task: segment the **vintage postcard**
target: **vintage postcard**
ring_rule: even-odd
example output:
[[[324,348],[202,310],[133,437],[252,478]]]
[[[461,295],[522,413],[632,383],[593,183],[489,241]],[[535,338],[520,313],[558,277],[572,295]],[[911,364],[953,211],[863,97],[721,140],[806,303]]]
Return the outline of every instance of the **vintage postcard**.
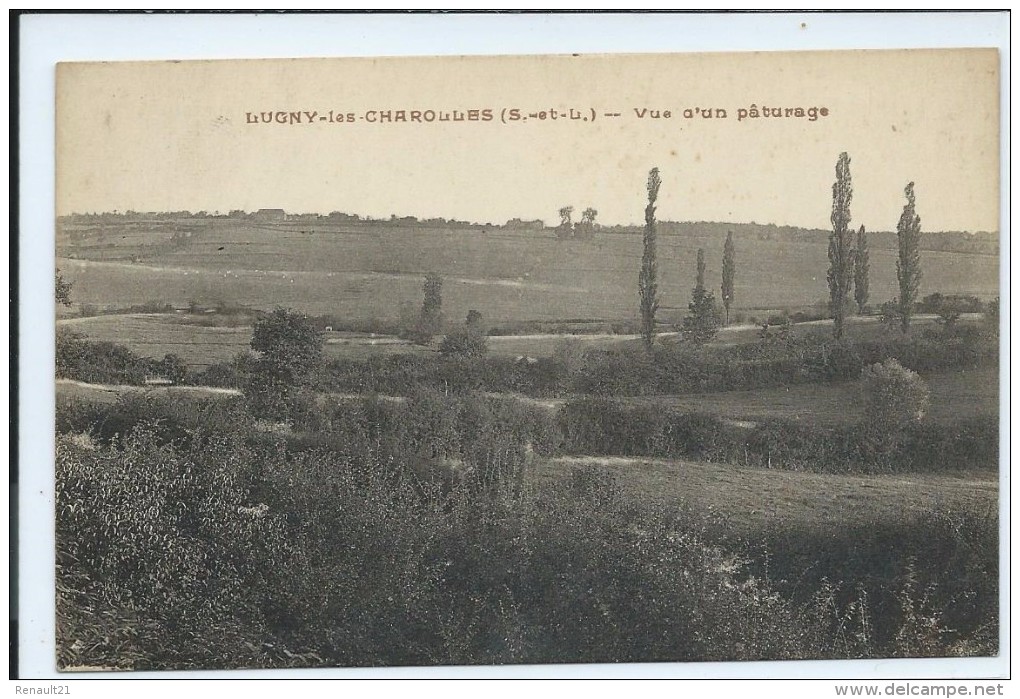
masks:
[[[999,531],[1000,57],[995,49],[65,63],[56,67],[56,659],[59,670],[153,670],[677,662],[997,656],[1000,649]]]

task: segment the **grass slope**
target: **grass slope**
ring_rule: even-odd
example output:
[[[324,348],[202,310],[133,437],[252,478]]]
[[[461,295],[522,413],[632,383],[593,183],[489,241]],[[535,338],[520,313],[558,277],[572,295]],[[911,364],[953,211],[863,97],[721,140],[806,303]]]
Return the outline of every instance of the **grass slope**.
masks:
[[[727,464],[626,457],[585,457],[548,458],[538,464],[536,476],[539,480],[564,478],[575,467],[596,465],[615,474],[622,487],[630,494],[643,501],[655,501],[688,508],[723,525],[732,532],[756,537],[770,527],[805,528],[824,533],[836,533],[845,528],[869,524],[896,523],[913,513],[921,513],[936,508],[964,511],[979,515],[994,514],[997,510],[998,487],[996,474],[969,474],[959,478],[942,475],[916,474],[888,476],[849,476],[748,468]]]
[[[642,248],[641,236],[633,233],[604,234],[592,242],[560,241],[548,232],[511,233],[500,229],[464,229],[371,225],[282,224],[272,225],[229,221],[208,221],[193,227],[188,238],[171,241],[166,227],[100,231],[72,241],[62,237],[58,249],[58,265],[73,287],[74,302],[109,307],[157,301],[182,306],[192,299],[238,303],[265,309],[279,305],[317,314],[330,313],[349,318],[396,317],[401,302],[420,303],[424,273],[434,270],[444,276],[444,310],[449,318],[462,318],[469,309],[477,309],[492,321],[577,318],[632,319],[636,314],[636,283]],[[770,309],[812,306],[826,300],[827,238],[820,232],[801,241],[782,236],[746,236],[737,243],[736,308]],[[659,287],[663,321],[685,314],[693,282],[696,248],[706,248],[709,288],[718,288],[723,239],[709,223],[700,234],[695,223],[692,235],[662,237],[659,242]],[[926,250],[921,256],[925,274],[921,295],[935,291],[992,297],[998,294],[998,261],[994,255]],[[871,298],[878,302],[897,295],[894,250],[874,249],[871,255]]]

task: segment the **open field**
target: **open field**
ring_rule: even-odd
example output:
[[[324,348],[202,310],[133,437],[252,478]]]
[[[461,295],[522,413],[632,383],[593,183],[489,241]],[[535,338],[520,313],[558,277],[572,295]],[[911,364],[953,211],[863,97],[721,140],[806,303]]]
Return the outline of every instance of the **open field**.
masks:
[[[227,221],[208,221],[159,226],[110,227],[73,240],[61,236],[57,265],[74,285],[73,301],[109,308],[155,301],[184,307],[189,301],[239,303],[266,310],[279,305],[311,313],[353,318],[396,318],[401,303],[420,304],[423,274],[436,270],[444,276],[443,309],[449,319],[463,318],[469,309],[477,309],[493,322],[528,319],[598,318],[624,321],[636,317],[636,280],[641,254],[640,234],[604,234],[593,242],[559,241],[549,231],[511,232],[496,228],[438,228],[377,225],[273,224]],[[827,238],[821,234],[817,243],[755,237],[737,238],[736,310],[802,308],[826,300]],[[686,313],[697,247],[706,248],[709,287],[718,288],[723,239],[714,233],[659,237],[660,319],[669,322]],[[957,252],[925,251],[922,256],[925,273],[920,295],[935,291],[991,298],[998,294],[998,259],[993,255]],[[871,298],[878,303],[896,295],[895,251],[875,248],[871,254]],[[187,228],[188,237],[170,240],[174,231]]]
[[[114,342],[125,346],[140,356],[158,358],[170,353],[179,355],[191,369],[200,369],[212,364],[230,361],[241,351],[249,347],[253,330],[250,326],[228,327],[211,327],[194,325],[183,322],[177,316],[166,314],[119,314],[60,320],[57,326],[79,333],[92,340]]]
[[[137,314],[101,315],[84,318],[66,318],[58,321],[58,327],[72,330],[92,340],[114,342],[125,346],[140,356],[160,358],[171,352],[180,356],[191,370],[199,370],[216,363],[229,362],[239,353],[250,349],[252,326],[240,325],[231,327],[195,324],[186,316],[167,314]],[[325,348],[327,356],[340,356],[362,358],[371,355],[399,353],[435,353],[432,349],[420,347],[389,336],[371,336],[354,333],[327,333]]]
[[[960,478],[943,475],[915,474],[888,476],[850,476],[749,468],[727,464],[630,457],[600,457],[582,456],[540,460],[535,474],[540,480],[561,478],[578,466],[596,465],[615,473],[621,487],[640,501],[653,501],[690,508],[702,516],[722,519],[735,533],[756,536],[771,527],[804,528],[824,533],[837,531],[841,528],[904,521],[910,514],[939,508],[993,515],[998,509],[998,486],[996,473],[978,474],[971,472]]]

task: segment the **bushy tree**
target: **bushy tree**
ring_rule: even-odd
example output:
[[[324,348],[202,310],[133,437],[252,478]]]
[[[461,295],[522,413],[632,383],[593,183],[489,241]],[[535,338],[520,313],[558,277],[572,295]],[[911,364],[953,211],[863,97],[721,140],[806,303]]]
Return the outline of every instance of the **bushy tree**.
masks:
[[[260,417],[282,420],[288,416],[290,401],[309,380],[323,360],[324,335],[309,318],[303,314],[290,310],[280,308],[258,319],[254,326],[251,348],[259,355],[246,381],[245,394],[251,403],[253,413]]]
[[[645,221],[642,262],[639,277],[639,290],[642,338],[646,349],[651,350],[655,335],[655,317],[659,304],[657,294],[656,228],[655,214],[656,208],[655,204],[657,199],[661,181],[658,168],[653,168],[649,173],[647,184],[648,202],[645,209]]]
[[[921,419],[927,411],[930,395],[927,385],[917,373],[905,368],[893,357],[883,362],[867,366],[862,370],[860,382],[865,421],[885,432],[895,431]]]
[[[920,219],[915,210],[914,182],[909,182],[904,191],[907,200],[897,226],[898,251],[897,276],[900,292],[899,297],[901,326],[902,332],[908,332],[922,276],[920,261]]]
[[[65,281],[58,268],[55,275],[55,299],[57,303],[67,307],[72,307],[71,295],[72,283]]]
[[[870,266],[868,242],[865,226],[861,225],[857,233],[856,248],[854,252],[854,298],[860,314],[864,313],[869,296],[869,282]]]
[[[735,246],[733,240],[732,231],[728,231],[724,246],[722,266],[722,273],[721,296],[725,311],[725,321],[728,326],[730,310],[734,297],[734,288],[736,261],[735,258]]]
[[[475,330],[485,335],[485,326],[483,320],[483,315],[477,309],[470,309],[467,314],[465,322],[466,327]]]
[[[936,323],[948,332],[954,330],[958,321],[967,308],[966,300],[958,296],[947,296],[937,292],[927,296],[922,300],[921,307],[927,312],[931,312],[937,315]]]
[[[715,336],[721,323],[721,318],[713,294],[705,289],[705,268],[704,249],[698,249],[697,256],[697,263],[696,284],[692,291],[692,299],[688,306],[689,310],[689,315],[685,317],[682,323],[681,332],[684,339],[697,344],[705,344],[711,341]]]
[[[879,308],[879,317],[880,321],[887,330],[895,330],[901,321],[900,314],[900,305],[897,297],[883,303]]]
[[[589,240],[594,238],[595,234],[595,220],[599,211],[591,207],[587,207],[582,213],[582,220],[576,225],[574,233],[575,237]]]
[[[415,344],[428,345],[436,334],[441,330],[443,322],[442,309],[442,292],[443,278],[439,275],[432,272],[426,275],[423,287],[423,302],[419,313],[407,335]]]
[[[556,230],[557,236],[562,239],[572,238],[573,233],[573,225],[571,220],[573,211],[573,206],[566,206],[559,209],[560,223]]]
[[[843,337],[846,307],[854,272],[852,242],[854,237],[849,228],[851,217],[850,208],[853,192],[850,170],[850,157],[844,152],[839,155],[836,167],[836,180],[832,187],[832,210],[830,219],[832,224],[828,253],[830,265],[827,275],[830,294],[830,309],[834,322],[834,334],[837,339]]]
[[[989,330],[998,336],[1000,323],[1000,297],[997,297],[988,303],[985,308],[984,315],[984,321]]]
[[[306,315],[288,309],[279,308],[258,319],[254,326],[250,347],[259,354],[261,364],[290,385],[301,385],[321,363],[323,356],[324,337],[322,332]]]
[[[446,356],[455,356],[478,357],[484,356],[488,350],[487,337],[484,330],[481,313],[476,310],[469,310],[464,327],[455,329],[446,335],[440,344],[440,353]]]
[[[447,356],[481,357],[485,355],[488,351],[487,337],[483,334],[477,333],[466,327],[454,329],[444,337],[440,344],[439,350],[442,355]]]
[[[168,353],[159,364],[159,370],[162,375],[174,384],[183,384],[187,376],[187,365],[181,357],[172,353]]]

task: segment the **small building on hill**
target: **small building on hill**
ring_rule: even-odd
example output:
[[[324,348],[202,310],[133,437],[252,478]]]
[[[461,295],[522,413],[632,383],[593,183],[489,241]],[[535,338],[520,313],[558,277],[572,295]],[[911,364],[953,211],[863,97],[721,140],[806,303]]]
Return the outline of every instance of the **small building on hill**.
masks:
[[[523,220],[519,218],[514,218],[507,221],[504,227],[508,229],[521,230],[529,230],[540,231],[544,229],[545,225],[542,220]]]
[[[253,216],[256,220],[263,221],[282,221],[286,220],[286,214],[284,210],[275,208],[269,209],[264,208],[256,211]]]

